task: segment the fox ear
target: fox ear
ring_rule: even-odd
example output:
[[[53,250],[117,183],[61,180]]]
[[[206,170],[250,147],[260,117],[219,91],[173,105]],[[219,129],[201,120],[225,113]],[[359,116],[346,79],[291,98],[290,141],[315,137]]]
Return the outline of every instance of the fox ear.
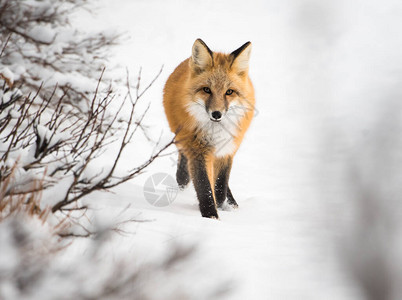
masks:
[[[213,65],[213,53],[208,47],[201,39],[197,39],[194,43],[192,49],[192,53],[191,62],[193,67],[196,72],[202,72]]]
[[[231,53],[230,55],[233,57],[232,66],[233,67],[237,70],[239,74],[244,73],[248,71],[250,54],[251,52],[251,42],[247,42],[239,48]]]

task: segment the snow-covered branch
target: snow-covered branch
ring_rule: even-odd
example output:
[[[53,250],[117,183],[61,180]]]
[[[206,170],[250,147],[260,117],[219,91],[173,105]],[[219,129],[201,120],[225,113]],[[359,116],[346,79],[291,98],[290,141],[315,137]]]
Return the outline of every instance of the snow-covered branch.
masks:
[[[64,94],[64,102],[77,103],[84,99],[90,101],[93,91],[92,87],[96,84],[99,74],[106,65],[109,46],[116,45],[121,35],[114,32],[103,32],[87,33],[72,26],[71,15],[79,9],[87,8],[88,0],[66,0],[24,1],[0,0],[0,37],[1,57],[0,76],[15,86],[21,86],[24,92],[40,89],[40,98],[49,98],[52,93],[56,93],[54,100]],[[106,79],[105,82],[103,88],[107,88]],[[54,89],[57,85],[59,89]]]
[[[159,142],[147,160],[138,166],[129,168],[126,173],[117,173],[117,169],[126,146],[133,141],[134,135],[138,129],[145,130],[142,125],[147,109],[137,117],[136,106],[143,93],[137,92],[135,98],[131,95],[129,82],[127,85],[128,91],[126,97],[119,99],[110,91],[100,96],[97,88],[85,116],[73,105],[64,102],[64,94],[56,100],[50,98],[37,101],[38,92],[32,96],[22,96],[20,90],[8,90],[3,93],[1,104],[5,107],[0,114],[0,161],[0,182],[8,181],[7,188],[4,192],[4,197],[11,197],[16,194],[29,194],[34,191],[51,189],[62,191],[40,205],[42,209],[50,205],[53,212],[65,209],[72,209],[71,205],[75,203],[85,196],[97,190],[107,190],[135,177],[141,173],[146,168],[172,144],[173,140],[163,145]],[[112,164],[107,168],[98,165],[98,158],[112,146],[116,148]],[[34,183],[40,181],[42,185],[34,187]],[[19,101],[15,101],[15,97],[9,95],[18,95]],[[111,111],[111,107],[117,107],[117,111]],[[127,112],[129,108],[129,113],[125,116],[122,111]],[[98,87],[101,82],[100,76]]]
[[[162,299],[170,300],[183,299],[193,299],[193,285],[188,283],[194,280],[191,276],[183,277],[183,271],[187,274],[190,267],[194,262],[196,250],[190,246],[171,245],[171,251],[163,259],[145,263],[131,256],[123,256],[115,258],[111,255],[104,255],[108,248],[108,236],[101,232],[93,239],[85,239],[86,251],[81,255],[73,251],[69,252],[69,241],[62,240],[55,234],[53,229],[42,225],[40,219],[28,217],[21,213],[10,216],[0,224],[0,299],[40,299],[44,300],[61,299],[147,299],[151,300]],[[217,299],[217,295],[224,295],[227,291],[216,283],[196,299]],[[176,284],[181,278],[181,284]],[[183,282],[183,278],[190,279]]]

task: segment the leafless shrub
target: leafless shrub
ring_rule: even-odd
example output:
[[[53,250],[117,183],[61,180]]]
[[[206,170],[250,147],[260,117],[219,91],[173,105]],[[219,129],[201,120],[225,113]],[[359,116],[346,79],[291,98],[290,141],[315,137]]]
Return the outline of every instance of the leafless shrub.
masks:
[[[12,185],[15,178],[15,171],[17,167],[17,163],[11,168],[9,176],[7,176],[5,180],[1,182],[0,189],[0,223],[6,219],[17,214],[25,214],[29,216],[35,216],[41,221],[45,222],[49,213],[50,213],[50,209],[40,210],[39,208],[39,204],[41,197],[41,190],[42,189],[38,188],[44,184],[40,181],[33,183],[33,187],[38,187],[37,191],[34,191],[28,194],[15,194],[6,196],[9,192],[11,184]]]
[[[88,233],[83,250],[83,254],[78,254],[74,251],[69,252],[71,244],[65,237],[78,237],[74,234],[63,235],[63,227],[69,226],[67,222],[59,222],[52,226],[48,219],[51,210],[40,211],[38,207],[41,196],[39,192],[1,198],[0,209],[0,299],[14,299],[89,299],[141,299],[154,300],[163,299],[167,300],[188,299],[217,299],[224,298],[232,288],[232,283],[228,281],[214,282],[194,287],[193,282],[195,276],[203,277],[202,272],[195,274],[192,270],[196,252],[195,247],[175,244],[168,246],[169,251],[162,257],[144,262],[133,256],[125,255],[114,260],[114,256],[105,256],[105,251],[109,251],[107,242],[114,231],[119,230],[119,226],[136,220],[125,220],[113,228],[99,229]],[[14,179],[15,166],[6,181],[2,182],[1,196],[5,195],[6,187]],[[203,264],[205,268],[209,268],[208,264]],[[194,275],[184,276],[183,273]],[[202,293],[197,292],[201,287]],[[177,285],[178,280],[181,284]]]
[[[106,65],[108,50],[112,45],[117,44],[120,37],[117,33],[109,32],[87,33],[78,28],[74,28],[70,20],[72,14],[83,9],[88,9],[88,0],[40,0],[26,1],[0,0],[0,35],[1,59],[0,76],[10,84],[21,87],[25,93],[31,91],[38,91],[40,98],[51,98],[55,100],[63,95],[64,100],[73,103],[80,102],[84,99],[90,101],[93,92],[92,88],[98,79],[98,75]],[[50,97],[51,93],[56,93],[56,97]]]
[[[228,282],[211,282],[210,286],[206,286],[202,293],[194,294],[200,288],[193,284],[194,278],[203,275],[198,273],[187,277],[182,274],[189,274],[195,259],[196,251],[193,247],[187,247],[176,245],[170,245],[171,251],[163,258],[147,262],[138,261],[136,257],[131,257],[127,255],[114,258],[104,255],[107,244],[107,237],[99,237],[83,240],[87,244],[84,253],[69,252],[68,242],[64,240],[60,244],[60,239],[53,231],[34,219],[18,213],[0,223],[0,274],[0,298],[5,300],[14,299],[39,299],[43,300],[64,299],[133,299],[154,300],[221,299],[226,295],[230,286]],[[176,284],[180,279],[180,285]]]
[[[101,97],[96,89],[88,111],[85,117],[73,106],[63,102],[64,94],[56,102],[55,106],[49,107],[52,97],[36,102],[38,93],[19,98],[23,99],[15,103],[13,96],[2,101],[5,108],[0,115],[0,183],[8,181],[7,188],[3,192],[3,198],[12,197],[16,195],[27,195],[44,190],[61,187],[66,192],[60,193],[51,201],[52,212],[78,210],[82,209],[77,203],[81,198],[95,191],[110,189],[137,176],[173,143],[173,140],[161,147],[160,140],[156,145],[154,151],[144,163],[121,175],[117,174],[117,169],[126,146],[131,142],[138,129],[143,130],[142,122],[148,109],[135,118],[136,105],[148,88],[152,85],[153,81],[142,92],[138,82],[136,94],[132,95],[129,85],[127,95],[118,103],[111,91]],[[118,146],[110,167],[98,170],[95,174],[87,171],[94,166],[97,159],[112,145]],[[116,112],[109,112],[112,101],[114,105],[118,107]],[[128,119],[124,119],[122,109],[129,110]],[[10,175],[14,175],[15,180],[9,181]]]

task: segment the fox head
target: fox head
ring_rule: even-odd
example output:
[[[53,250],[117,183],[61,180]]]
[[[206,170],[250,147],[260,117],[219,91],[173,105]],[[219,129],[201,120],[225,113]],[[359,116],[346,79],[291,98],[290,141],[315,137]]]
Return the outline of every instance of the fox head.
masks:
[[[192,48],[192,55],[189,60],[189,64],[191,72],[189,89],[189,93],[192,101],[189,106],[190,113],[202,123],[211,122],[220,122],[229,117],[234,107],[244,106],[244,102],[247,101],[247,96],[249,85],[248,71],[251,48],[251,43],[247,42],[239,48],[231,53],[227,54],[212,52],[208,47],[201,39],[197,39]]]

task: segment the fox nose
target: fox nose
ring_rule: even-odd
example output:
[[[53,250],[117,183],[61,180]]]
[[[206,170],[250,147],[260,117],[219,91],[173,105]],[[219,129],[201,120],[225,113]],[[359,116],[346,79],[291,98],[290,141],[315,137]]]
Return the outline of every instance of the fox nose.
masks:
[[[211,114],[211,115],[213,119],[213,121],[220,121],[222,116],[222,113],[219,111],[213,111]]]

